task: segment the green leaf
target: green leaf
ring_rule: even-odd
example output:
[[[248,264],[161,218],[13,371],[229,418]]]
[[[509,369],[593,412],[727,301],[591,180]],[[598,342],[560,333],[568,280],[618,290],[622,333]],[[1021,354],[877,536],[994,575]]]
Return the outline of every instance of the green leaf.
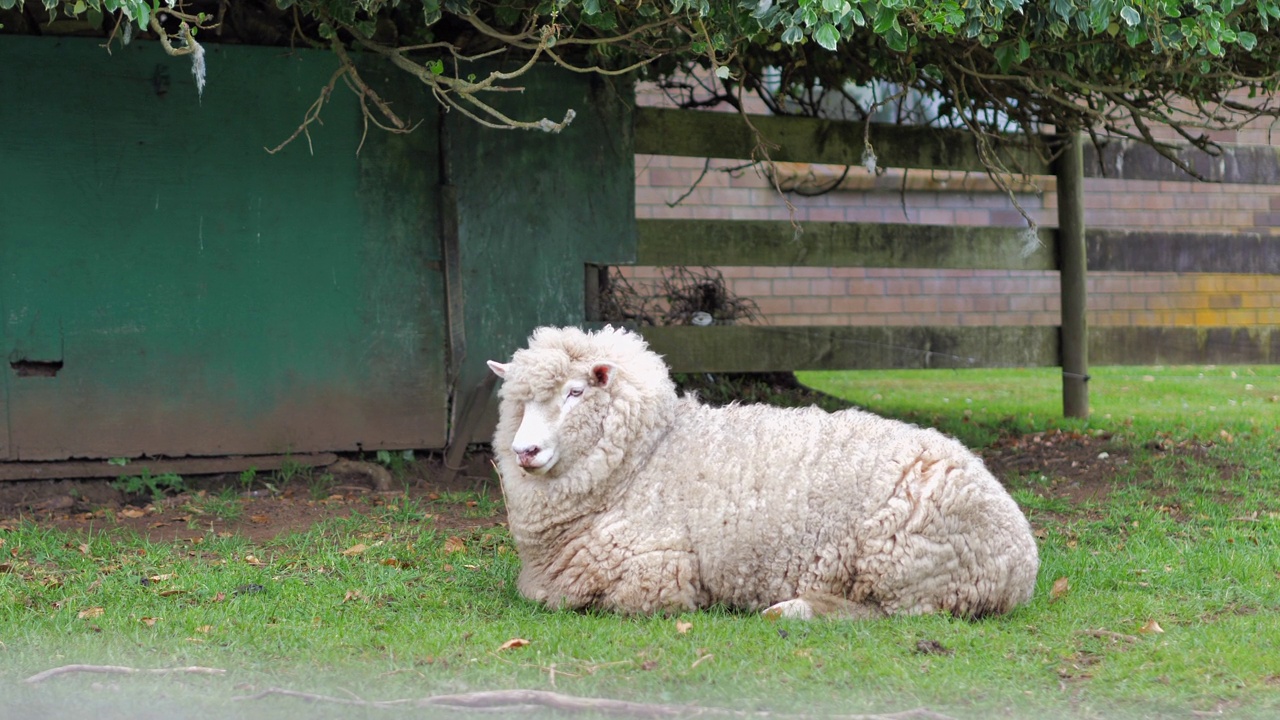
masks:
[[[833,23],[823,23],[815,33],[814,38],[820,46],[828,50],[834,51],[840,38],[840,32]]]
[[[993,53],[1001,72],[1007,74],[1013,66],[1017,65],[1020,61],[1018,46],[1007,44],[994,48]]]
[[[822,0],[821,6],[826,12],[834,14],[839,12],[845,0]]]
[[[874,20],[873,28],[873,32],[882,36],[888,33],[897,23],[897,14],[893,11],[883,6],[881,6]]]
[[[888,33],[884,36],[887,44],[891,49],[897,52],[906,52],[909,46],[909,38],[897,22],[895,17],[893,25]]]
[[[1132,27],[1138,24],[1141,18],[1137,10],[1130,6],[1123,6],[1120,11],[1120,17],[1128,26]]]
[[[594,15],[600,12],[599,0],[583,0],[582,6],[584,14],[589,15]]]
[[[1239,31],[1236,40],[1243,50],[1252,51],[1256,45],[1257,41],[1256,35],[1252,33],[1244,31]]]

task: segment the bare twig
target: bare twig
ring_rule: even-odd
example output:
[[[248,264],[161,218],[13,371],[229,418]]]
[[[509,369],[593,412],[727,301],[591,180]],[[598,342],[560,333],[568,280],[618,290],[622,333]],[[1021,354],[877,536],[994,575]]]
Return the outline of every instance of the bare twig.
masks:
[[[46,670],[26,678],[24,682],[28,684],[38,684],[57,676],[79,673],[118,674],[150,674],[155,675],[178,674],[193,674],[220,675],[226,673],[224,669],[197,666],[147,669],[122,666],[92,665],[85,664],[72,664]]]
[[[417,708],[439,707],[463,710],[485,710],[523,708],[538,708],[569,712],[588,712],[612,715],[647,717],[686,717],[698,715],[759,718],[795,718],[804,716],[778,714],[765,711],[747,711],[711,707],[646,703],[601,698],[579,697],[543,690],[501,690],[378,701],[338,697],[278,688],[271,688],[252,695],[236,697],[237,701],[257,700],[273,696],[292,697],[308,701],[359,707],[384,708],[408,706]],[[832,720],[951,720],[948,716],[921,707],[898,713],[833,716]]]
[[[307,138],[309,149],[313,152],[308,126],[313,123],[323,124],[320,118],[321,112],[327,103],[338,80],[346,71],[346,67],[340,67],[331,77],[328,83],[322,87],[319,96],[309,108],[305,115],[303,121],[291,135],[274,148],[263,148],[270,154],[275,154],[295,140],[300,134],[304,134]]]

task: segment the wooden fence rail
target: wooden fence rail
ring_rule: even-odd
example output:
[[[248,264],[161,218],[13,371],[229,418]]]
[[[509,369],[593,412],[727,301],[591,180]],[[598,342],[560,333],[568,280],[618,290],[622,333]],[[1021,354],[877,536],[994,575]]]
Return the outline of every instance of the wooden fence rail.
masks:
[[[1025,229],[836,223],[690,220],[638,220],[638,263],[646,265],[753,265],[894,267],[1058,271],[1061,277],[1062,319],[1059,327],[646,327],[644,334],[677,372],[739,372],[811,369],[1062,366],[1064,414],[1072,418],[1088,416],[1087,380],[1091,345],[1095,360],[1113,364],[1195,362],[1280,363],[1280,328],[1087,328],[1085,309],[1086,271],[1280,273],[1280,237],[1086,230],[1083,185],[1085,177],[1131,180],[1191,180],[1178,165],[1149,146],[1115,138],[1097,146],[1076,137],[1010,136],[997,140],[994,151],[1011,173],[1058,176],[1059,229],[1038,231],[1041,248],[1025,253]],[[973,136],[962,130],[876,125],[819,119],[636,108],[634,124],[636,153],[749,160],[770,160],[860,166],[869,145],[880,167],[984,172]],[[1216,155],[1188,146],[1170,147],[1172,155],[1210,181],[1226,183],[1280,184],[1280,147],[1224,145]]]
[[[674,372],[766,372],[800,370],[1010,368],[1061,366],[1060,330],[1057,326],[899,327],[867,326],[806,326],[784,327],[745,325],[737,326],[667,326],[638,328],[654,350],[663,355]],[[1087,330],[1092,362],[1110,365],[1199,364],[1280,364],[1280,326],[1241,328],[1094,327]]]
[[[744,266],[881,267],[1058,271],[1058,231],[1050,227],[1038,230],[1041,247],[1024,256],[1022,230],[1011,227],[942,226],[878,223],[805,222],[800,229],[786,221],[638,219],[639,243],[637,264],[655,266],[692,265]],[[1228,234],[1114,230],[1093,228],[1085,231],[1087,265],[1090,271],[1249,274],[1280,274],[1280,237],[1249,233]]]
[[[762,159],[754,126],[761,138],[776,147],[768,152],[770,160],[856,166],[861,164],[868,139],[881,167],[985,172],[973,136],[965,130],[872,124],[869,134],[861,122],[761,115],[747,115],[750,126],[737,114],[639,107],[634,111],[635,151],[646,154],[737,159]],[[1280,184],[1280,146],[1222,144],[1220,154],[1209,154],[1188,144],[1170,144],[1172,154],[1210,181],[1231,184]],[[1125,139],[1108,139],[1101,144],[1083,143],[1084,177],[1124,180],[1193,180],[1180,167],[1148,145]],[[1030,175],[1053,175],[1051,139],[1009,135],[996,145],[997,155],[1010,171]]]

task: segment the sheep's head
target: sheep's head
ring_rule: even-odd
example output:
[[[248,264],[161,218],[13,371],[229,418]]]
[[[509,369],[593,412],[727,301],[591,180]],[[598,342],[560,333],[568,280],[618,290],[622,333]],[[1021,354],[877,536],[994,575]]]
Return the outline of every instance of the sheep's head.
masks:
[[[601,434],[600,413],[591,407],[608,406],[606,391],[614,373],[614,366],[604,362],[593,363],[588,367],[574,367],[562,377],[546,378],[544,382],[531,384],[523,376],[516,359],[511,363],[488,362],[489,366],[500,378],[526,382],[510,382],[504,385],[504,403],[515,402],[520,409],[520,420],[510,448],[520,467],[530,474],[548,475],[562,458],[575,455],[597,442]]]
[[[528,348],[517,351],[509,363],[488,362],[490,369],[504,380],[500,393],[502,403],[494,450],[505,455],[525,473],[538,476],[560,476],[589,455],[591,466],[606,470],[617,465],[635,437],[651,430],[675,399],[674,387],[660,357],[649,351],[640,336],[611,328],[588,334],[576,328],[538,328],[531,337]]]

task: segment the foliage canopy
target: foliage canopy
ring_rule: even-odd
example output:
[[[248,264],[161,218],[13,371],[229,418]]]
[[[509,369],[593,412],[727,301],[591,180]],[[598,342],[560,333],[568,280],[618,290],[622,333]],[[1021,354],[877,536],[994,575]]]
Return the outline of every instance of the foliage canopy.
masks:
[[[667,82],[686,107],[724,102],[740,107],[744,92],[758,94],[775,112],[967,126],[981,136],[1011,129],[1034,132],[1048,128],[1117,134],[1157,144],[1158,126],[1170,126],[1188,141],[1213,150],[1207,131],[1236,128],[1261,116],[1280,117],[1274,98],[1280,79],[1280,0],[621,0],[285,0],[227,3],[210,0],[26,0],[27,18],[41,10],[85,19],[102,32],[120,36],[127,25],[157,34],[171,53],[203,55],[198,46],[214,28],[250,42],[328,45],[342,58],[349,84],[372,104],[371,113],[390,129],[402,129],[400,122],[359,77],[346,54],[349,48],[378,53],[425,82],[441,101],[488,125],[559,130],[572,119],[531,123],[504,116],[483,100],[486,93],[511,82],[536,61],[549,61],[578,71],[617,74],[635,72],[652,79],[704,77],[703,83]],[[473,75],[464,61],[501,56],[504,70]],[[14,9],[22,0],[0,0],[0,9]]]

